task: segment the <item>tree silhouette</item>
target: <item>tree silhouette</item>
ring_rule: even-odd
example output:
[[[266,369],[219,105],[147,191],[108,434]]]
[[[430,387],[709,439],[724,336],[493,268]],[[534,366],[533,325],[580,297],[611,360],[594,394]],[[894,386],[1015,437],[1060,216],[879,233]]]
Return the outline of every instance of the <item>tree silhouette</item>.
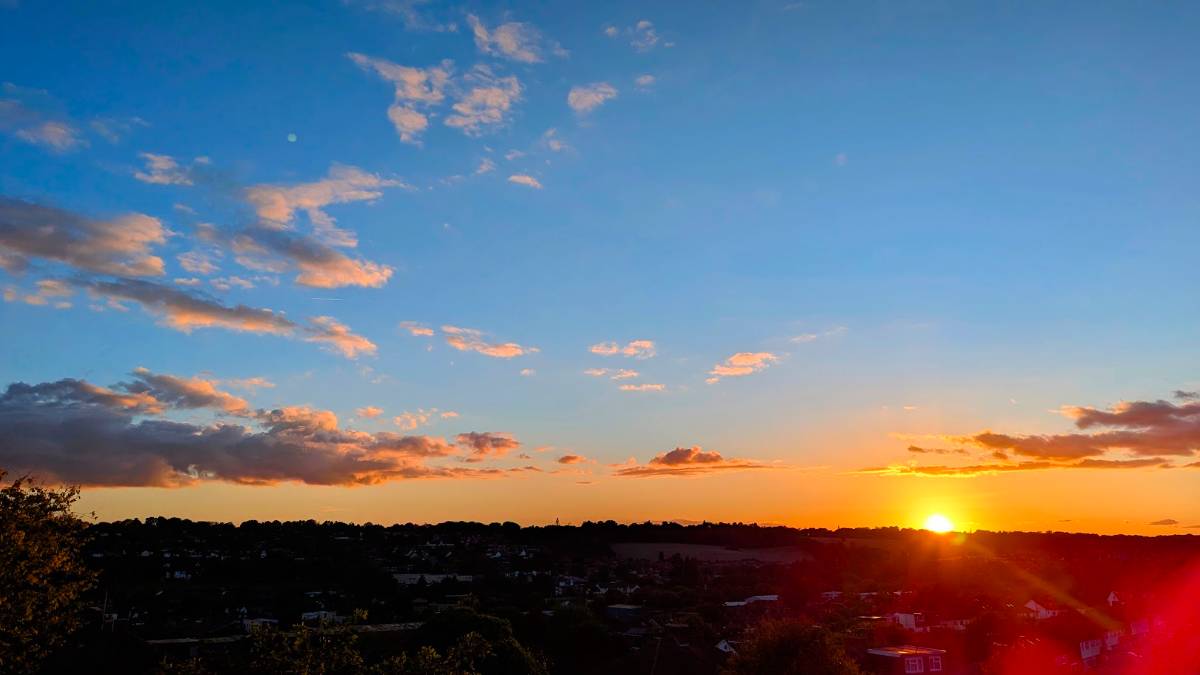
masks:
[[[20,477],[0,490],[0,673],[33,672],[47,656],[64,643],[80,623],[81,595],[93,585],[96,575],[85,566],[81,553],[86,523],[70,510],[80,495],[77,487],[45,488],[27,477]],[[0,486],[8,472],[0,470]]]
[[[859,675],[860,671],[856,665],[846,654],[832,633],[821,627],[794,620],[771,620],[758,624],[751,638],[738,647],[738,652],[730,661],[723,675]]]

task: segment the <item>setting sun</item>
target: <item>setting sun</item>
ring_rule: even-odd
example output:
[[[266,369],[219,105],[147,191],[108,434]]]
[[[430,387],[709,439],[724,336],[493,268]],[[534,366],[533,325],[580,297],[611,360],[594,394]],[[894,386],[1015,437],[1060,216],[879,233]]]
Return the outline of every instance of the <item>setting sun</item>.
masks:
[[[938,533],[945,533],[954,530],[954,525],[950,519],[943,515],[934,513],[927,517],[924,523],[924,529]]]

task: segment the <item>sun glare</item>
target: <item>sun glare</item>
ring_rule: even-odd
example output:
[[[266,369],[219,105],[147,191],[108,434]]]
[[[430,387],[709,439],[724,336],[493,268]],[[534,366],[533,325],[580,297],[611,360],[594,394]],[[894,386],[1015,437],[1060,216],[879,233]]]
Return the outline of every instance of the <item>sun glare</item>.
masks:
[[[954,530],[954,525],[950,519],[943,515],[934,513],[928,516],[924,523],[924,529],[938,533],[945,533]]]

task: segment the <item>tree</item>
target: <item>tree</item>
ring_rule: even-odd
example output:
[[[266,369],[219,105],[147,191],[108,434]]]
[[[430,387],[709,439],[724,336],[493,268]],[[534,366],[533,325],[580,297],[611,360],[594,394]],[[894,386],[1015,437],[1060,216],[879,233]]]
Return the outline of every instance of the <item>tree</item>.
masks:
[[[82,553],[87,524],[71,511],[79,496],[79,487],[45,488],[26,476],[0,489],[0,673],[33,672],[47,656],[64,643],[80,624],[81,596],[95,583],[95,573],[84,564]],[[0,486],[8,473],[0,469]]]
[[[824,628],[794,620],[770,620],[759,624],[750,638],[738,647],[738,652],[730,661],[723,675],[859,675],[860,671],[857,666],[846,654],[834,635]]]
[[[300,626],[293,631],[286,632],[265,626],[255,626],[251,636],[251,658],[250,671],[254,673],[289,675],[352,675],[365,671],[363,658],[357,647],[357,636],[347,627],[324,623],[315,628]]]

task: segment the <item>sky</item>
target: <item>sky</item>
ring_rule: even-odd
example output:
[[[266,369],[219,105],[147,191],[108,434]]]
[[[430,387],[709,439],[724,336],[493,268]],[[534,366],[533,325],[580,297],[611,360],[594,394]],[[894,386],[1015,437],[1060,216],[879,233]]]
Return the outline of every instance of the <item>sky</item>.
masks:
[[[412,0],[167,3],[4,1],[0,14],[0,469],[84,486],[81,507],[104,519],[169,515],[210,520],[325,519],[363,522],[736,520],[810,527],[919,525],[934,512],[962,528],[1200,535],[1200,189],[1200,5],[1069,2],[1003,6],[984,2],[464,3]]]

